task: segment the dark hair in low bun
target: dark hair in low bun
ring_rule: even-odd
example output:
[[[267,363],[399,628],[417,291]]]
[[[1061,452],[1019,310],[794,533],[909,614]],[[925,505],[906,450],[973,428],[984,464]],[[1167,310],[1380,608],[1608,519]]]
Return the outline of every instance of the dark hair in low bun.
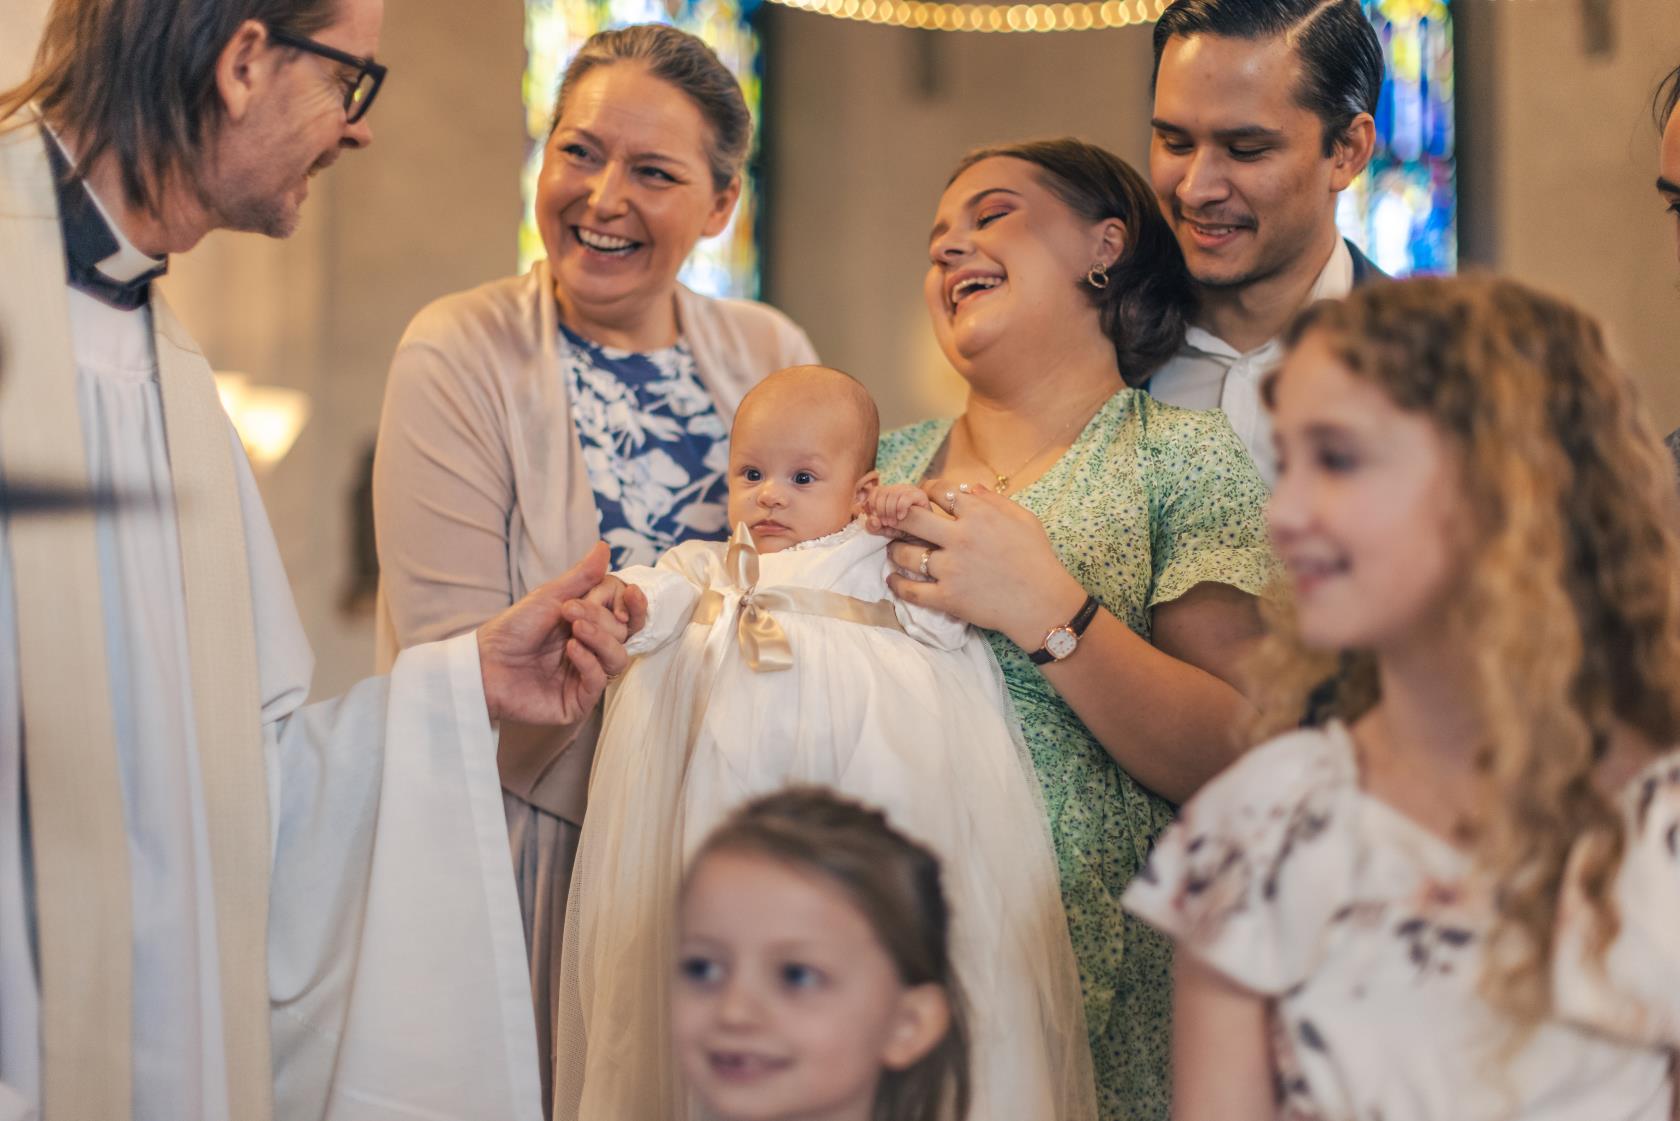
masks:
[[[1124,223],[1127,233],[1122,254],[1108,269],[1108,285],[1099,289],[1081,278],[1077,281],[1100,312],[1102,329],[1113,343],[1121,376],[1130,385],[1140,384],[1180,349],[1195,302],[1194,288],[1175,237],[1160,212],[1152,188],[1129,164],[1105,149],[1071,136],[979,148],[966,154],[956,167],[947,185],[976,163],[993,158],[1015,158],[1036,165],[1047,188],[1084,220],[1094,223],[1113,218]]]

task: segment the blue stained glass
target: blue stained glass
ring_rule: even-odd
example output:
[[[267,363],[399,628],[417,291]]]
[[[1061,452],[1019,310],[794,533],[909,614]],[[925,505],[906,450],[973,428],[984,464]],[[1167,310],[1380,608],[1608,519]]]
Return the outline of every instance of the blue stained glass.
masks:
[[[1397,276],[1455,271],[1457,264],[1457,206],[1454,122],[1454,67],[1452,21],[1447,0],[1363,0],[1385,52],[1386,74],[1375,118],[1378,143],[1368,170],[1340,197],[1337,220],[1343,232],[1385,271]]]

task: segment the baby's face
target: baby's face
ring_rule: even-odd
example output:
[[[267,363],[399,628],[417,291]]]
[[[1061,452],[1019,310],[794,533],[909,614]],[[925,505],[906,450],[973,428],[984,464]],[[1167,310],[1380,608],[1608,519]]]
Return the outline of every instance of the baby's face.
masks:
[[[859,500],[861,464],[868,461],[858,446],[859,436],[854,418],[847,410],[816,407],[789,407],[788,398],[767,397],[749,399],[738,414],[731,437],[728,509],[730,527],[746,522],[759,552],[769,553],[840,531],[852,519]]]

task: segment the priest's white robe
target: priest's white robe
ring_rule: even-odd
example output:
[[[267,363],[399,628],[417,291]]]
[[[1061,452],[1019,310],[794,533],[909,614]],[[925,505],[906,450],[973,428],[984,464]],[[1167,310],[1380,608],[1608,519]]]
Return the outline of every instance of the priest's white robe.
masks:
[[[474,635],[414,648],[401,655],[389,677],[367,680],[339,699],[305,706],[313,662],[254,480],[231,427],[257,652],[271,844],[269,875],[268,985],[276,1119],[536,1121],[540,1116],[536,1048],[521,924],[506,839],[493,729],[486,712]],[[112,699],[130,865],[134,933],[133,1116],[144,1121],[231,1119],[224,1053],[216,922],[187,647],[186,613],[174,496],[155,346],[195,347],[163,307],[127,313],[67,289],[78,395],[90,478],[136,499],[96,519],[109,681],[87,681]],[[32,590],[15,584],[5,520],[0,518],[0,1121],[31,1119],[41,1110],[40,997],[19,679],[16,603]],[[38,261],[40,275],[63,277],[62,264]],[[6,259],[0,269],[25,269],[33,263]]]

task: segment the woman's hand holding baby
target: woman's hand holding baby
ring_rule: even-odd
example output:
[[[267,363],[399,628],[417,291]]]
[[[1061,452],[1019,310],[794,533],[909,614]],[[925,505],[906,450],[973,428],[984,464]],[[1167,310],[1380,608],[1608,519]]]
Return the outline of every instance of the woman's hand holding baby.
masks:
[[[906,602],[943,611],[981,628],[1001,632],[1025,650],[1038,649],[1048,630],[1070,619],[1084,601],[1086,592],[1059,561],[1043,526],[1029,510],[979,485],[959,490],[935,479],[925,485],[926,494],[955,496],[953,513],[937,503],[910,510],[900,523],[899,532],[918,541],[898,541],[889,546],[888,556],[901,573],[889,576],[891,590]]]

